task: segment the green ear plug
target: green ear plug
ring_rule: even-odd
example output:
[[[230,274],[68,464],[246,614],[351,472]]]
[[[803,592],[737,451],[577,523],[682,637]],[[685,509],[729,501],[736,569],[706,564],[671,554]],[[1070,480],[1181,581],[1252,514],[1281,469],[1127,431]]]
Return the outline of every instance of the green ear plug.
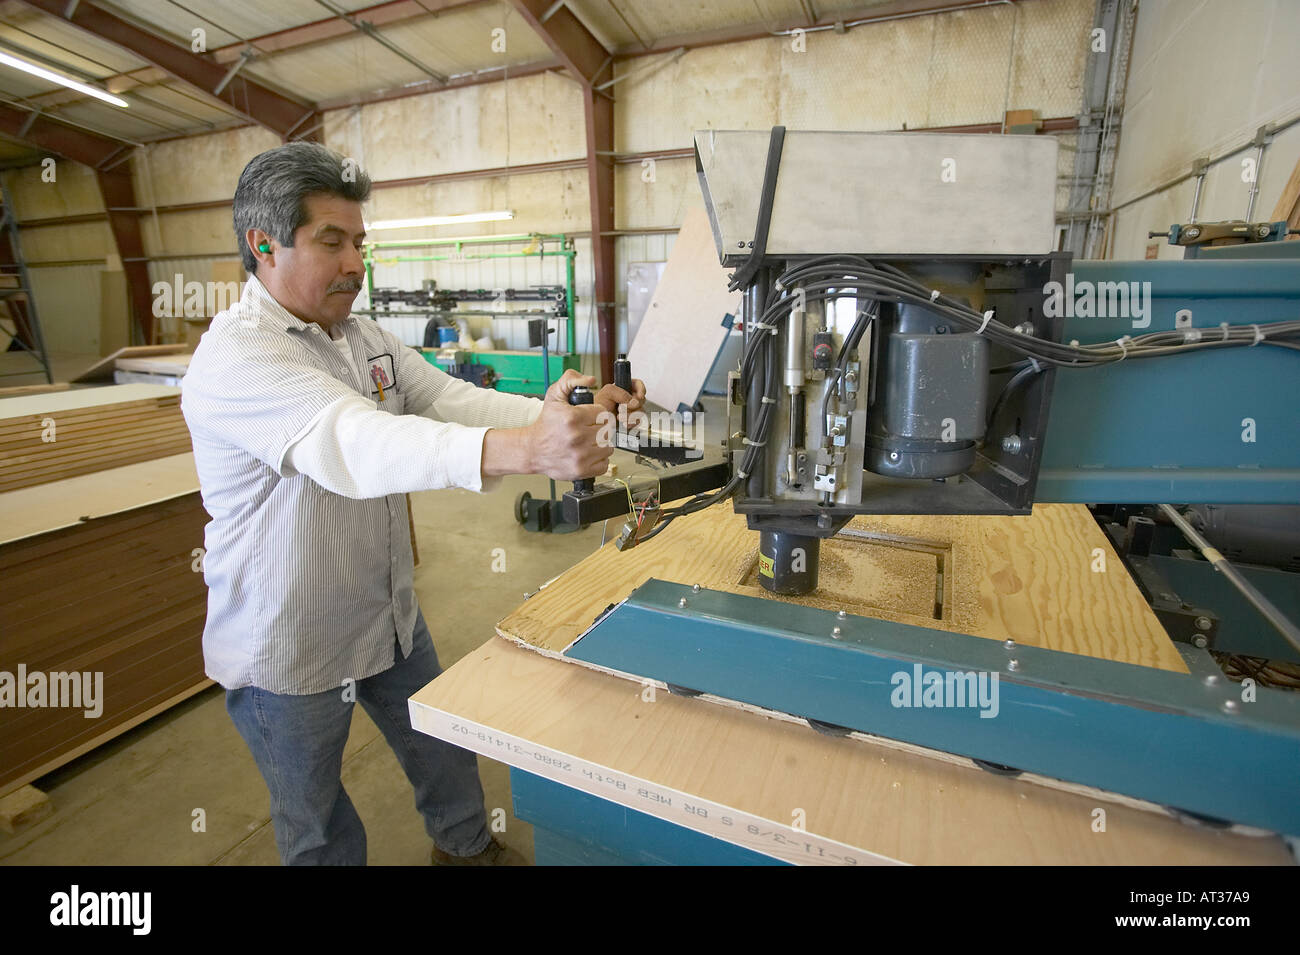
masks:
[[[271,250],[269,244],[264,242],[259,244],[258,251],[265,253],[269,253]]]

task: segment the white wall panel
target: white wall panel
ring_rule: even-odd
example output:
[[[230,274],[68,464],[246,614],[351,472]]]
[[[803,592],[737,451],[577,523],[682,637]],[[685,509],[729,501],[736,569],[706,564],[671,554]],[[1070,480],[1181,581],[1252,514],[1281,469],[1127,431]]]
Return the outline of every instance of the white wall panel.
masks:
[[[1293,0],[1143,0],[1138,12],[1111,205],[1121,204],[1190,170],[1193,159],[1217,155],[1252,138],[1257,128],[1300,115],[1300,88],[1291,65],[1300,44],[1300,5]],[[1160,258],[1181,258],[1182,250],[1146,235],[1188,219],[1195,186],[1191,180],[1119,210],[1112,225],[1111,258],[1143,258],[1148,242],[1158,241]],[[1205,182],[1198,216],[1203,221],[1244,218],[1249,184],[1242,181],[1242,159],[1255,156],[1253,148],[1210,168]],[[1265,153],[1254,219],[1268,219],[1300,154],[1300,126],[1281,132]],[[1187,63],[1213,62],[1233,65],[1231,69],[1186,69]]]

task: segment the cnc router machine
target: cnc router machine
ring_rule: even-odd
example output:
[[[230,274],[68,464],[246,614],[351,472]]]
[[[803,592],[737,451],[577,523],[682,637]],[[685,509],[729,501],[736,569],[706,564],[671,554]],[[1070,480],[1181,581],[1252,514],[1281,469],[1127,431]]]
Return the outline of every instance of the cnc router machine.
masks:
[[[1300,835],[1300,702],[1295,693],[1262,687],[1247,707],[1209,653],[1226,649],[1300,662],[1297,628],[1280,606],[1297,606],[1296,578],[1265,595],[1248,581],[1210,609],[1199,598],[1233,569],[1187,556],[1179,532],[1151,520],[1161,512],[1194,538],[1198,532],[1174,505],[1294,505],[1300,498],[1300,243],[1260,243],[1258,257],[1138,262],[1075,262],[1055,249],[1056,142],[1045,137],[759,131],[702,131],[695,135],[696,166],[720,259],[743,296],[744,357],[729,379],[727,439],[720,455],[660,472],[656,495],[625,528],[619,547],[633,547],[707,506],[732,506],[759,537],[759,581],[776,594],[805,594],[817,587],[819,545],[858,514],[1029,514],[1035,502],[1115,503],[1114,542],[1188,663],[1188,675],[795,605],[651,580],[597,620],[567,655],[602,668],[801,717],[823,732],[865,732],[971,758],[988,769],[1036,773],[1144,799],[1195,816]],[[984,721],[955,708],[903,712],[890,705],[890,675],[901,667],[1001,674],[1002,718]],[[627,514],[627,486],[582,484],[564,496],[566,520],[587,523]],[[1291,529],[1256,529],[1277,552],[1300,554],[1293,512],[1276,511]],[[645,436],[619,432],[619,446],[653,456]],[[1267,430],[1268,440],[1244,440],[1247,427]]]

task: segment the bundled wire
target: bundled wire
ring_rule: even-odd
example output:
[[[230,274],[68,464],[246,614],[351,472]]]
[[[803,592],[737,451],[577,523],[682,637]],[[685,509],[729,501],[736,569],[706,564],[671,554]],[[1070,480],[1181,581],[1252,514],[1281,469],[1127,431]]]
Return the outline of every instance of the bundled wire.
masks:
[[[854,323],[844,341],[827,378],[828,386],[823,397],[822,412],[825,433],[829,433],[829,409],[832,396],[842,397],[841,391],[851,355],[857,348],[867,328],[874,320],[878,312],[879,302],[873,299],[857,313]]]
[[[1258,325],[1220,325],[1218,329],[1188,329],[1154,332],[1134,337],[1124,336],[1114,341],[1086,345],[1060,343],[1015,331],[1002,323],[986,321],[986,316],[964,304],[927,287],[888,263],[874,264],[862,257],[828,256],[802,263],[780,276],[778,287],[788,287],[802,282],[806,291],[835,287],[855,286],[861,294],[883,301],[919,306],[964,328],[984,335],[989,341],[1049,365],[1061,367],[1084,367],[1227,347],[1251,347],[1262,344],[1300,350],[1300,321],[1288,321]]]
[[[1214,657],[1229,678],[1237,682],[1247,678],[1253,679],[1258,686],[1278,688],[1300,689],[1300,667],[1292,663],[1218,651],[1210,651]]]

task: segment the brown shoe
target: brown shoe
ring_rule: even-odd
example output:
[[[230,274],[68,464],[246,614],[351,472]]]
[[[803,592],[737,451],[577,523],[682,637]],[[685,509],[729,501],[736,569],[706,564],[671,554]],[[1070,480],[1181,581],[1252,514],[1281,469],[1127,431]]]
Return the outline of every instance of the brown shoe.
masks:
[[[431,860],[432,865],[448,866],[522,866],[528,864],[523,856],[516,850],[499,842],[493,837],[488,846],[478,854],[471,856],[453,856],[435,846],[432,851]]]

